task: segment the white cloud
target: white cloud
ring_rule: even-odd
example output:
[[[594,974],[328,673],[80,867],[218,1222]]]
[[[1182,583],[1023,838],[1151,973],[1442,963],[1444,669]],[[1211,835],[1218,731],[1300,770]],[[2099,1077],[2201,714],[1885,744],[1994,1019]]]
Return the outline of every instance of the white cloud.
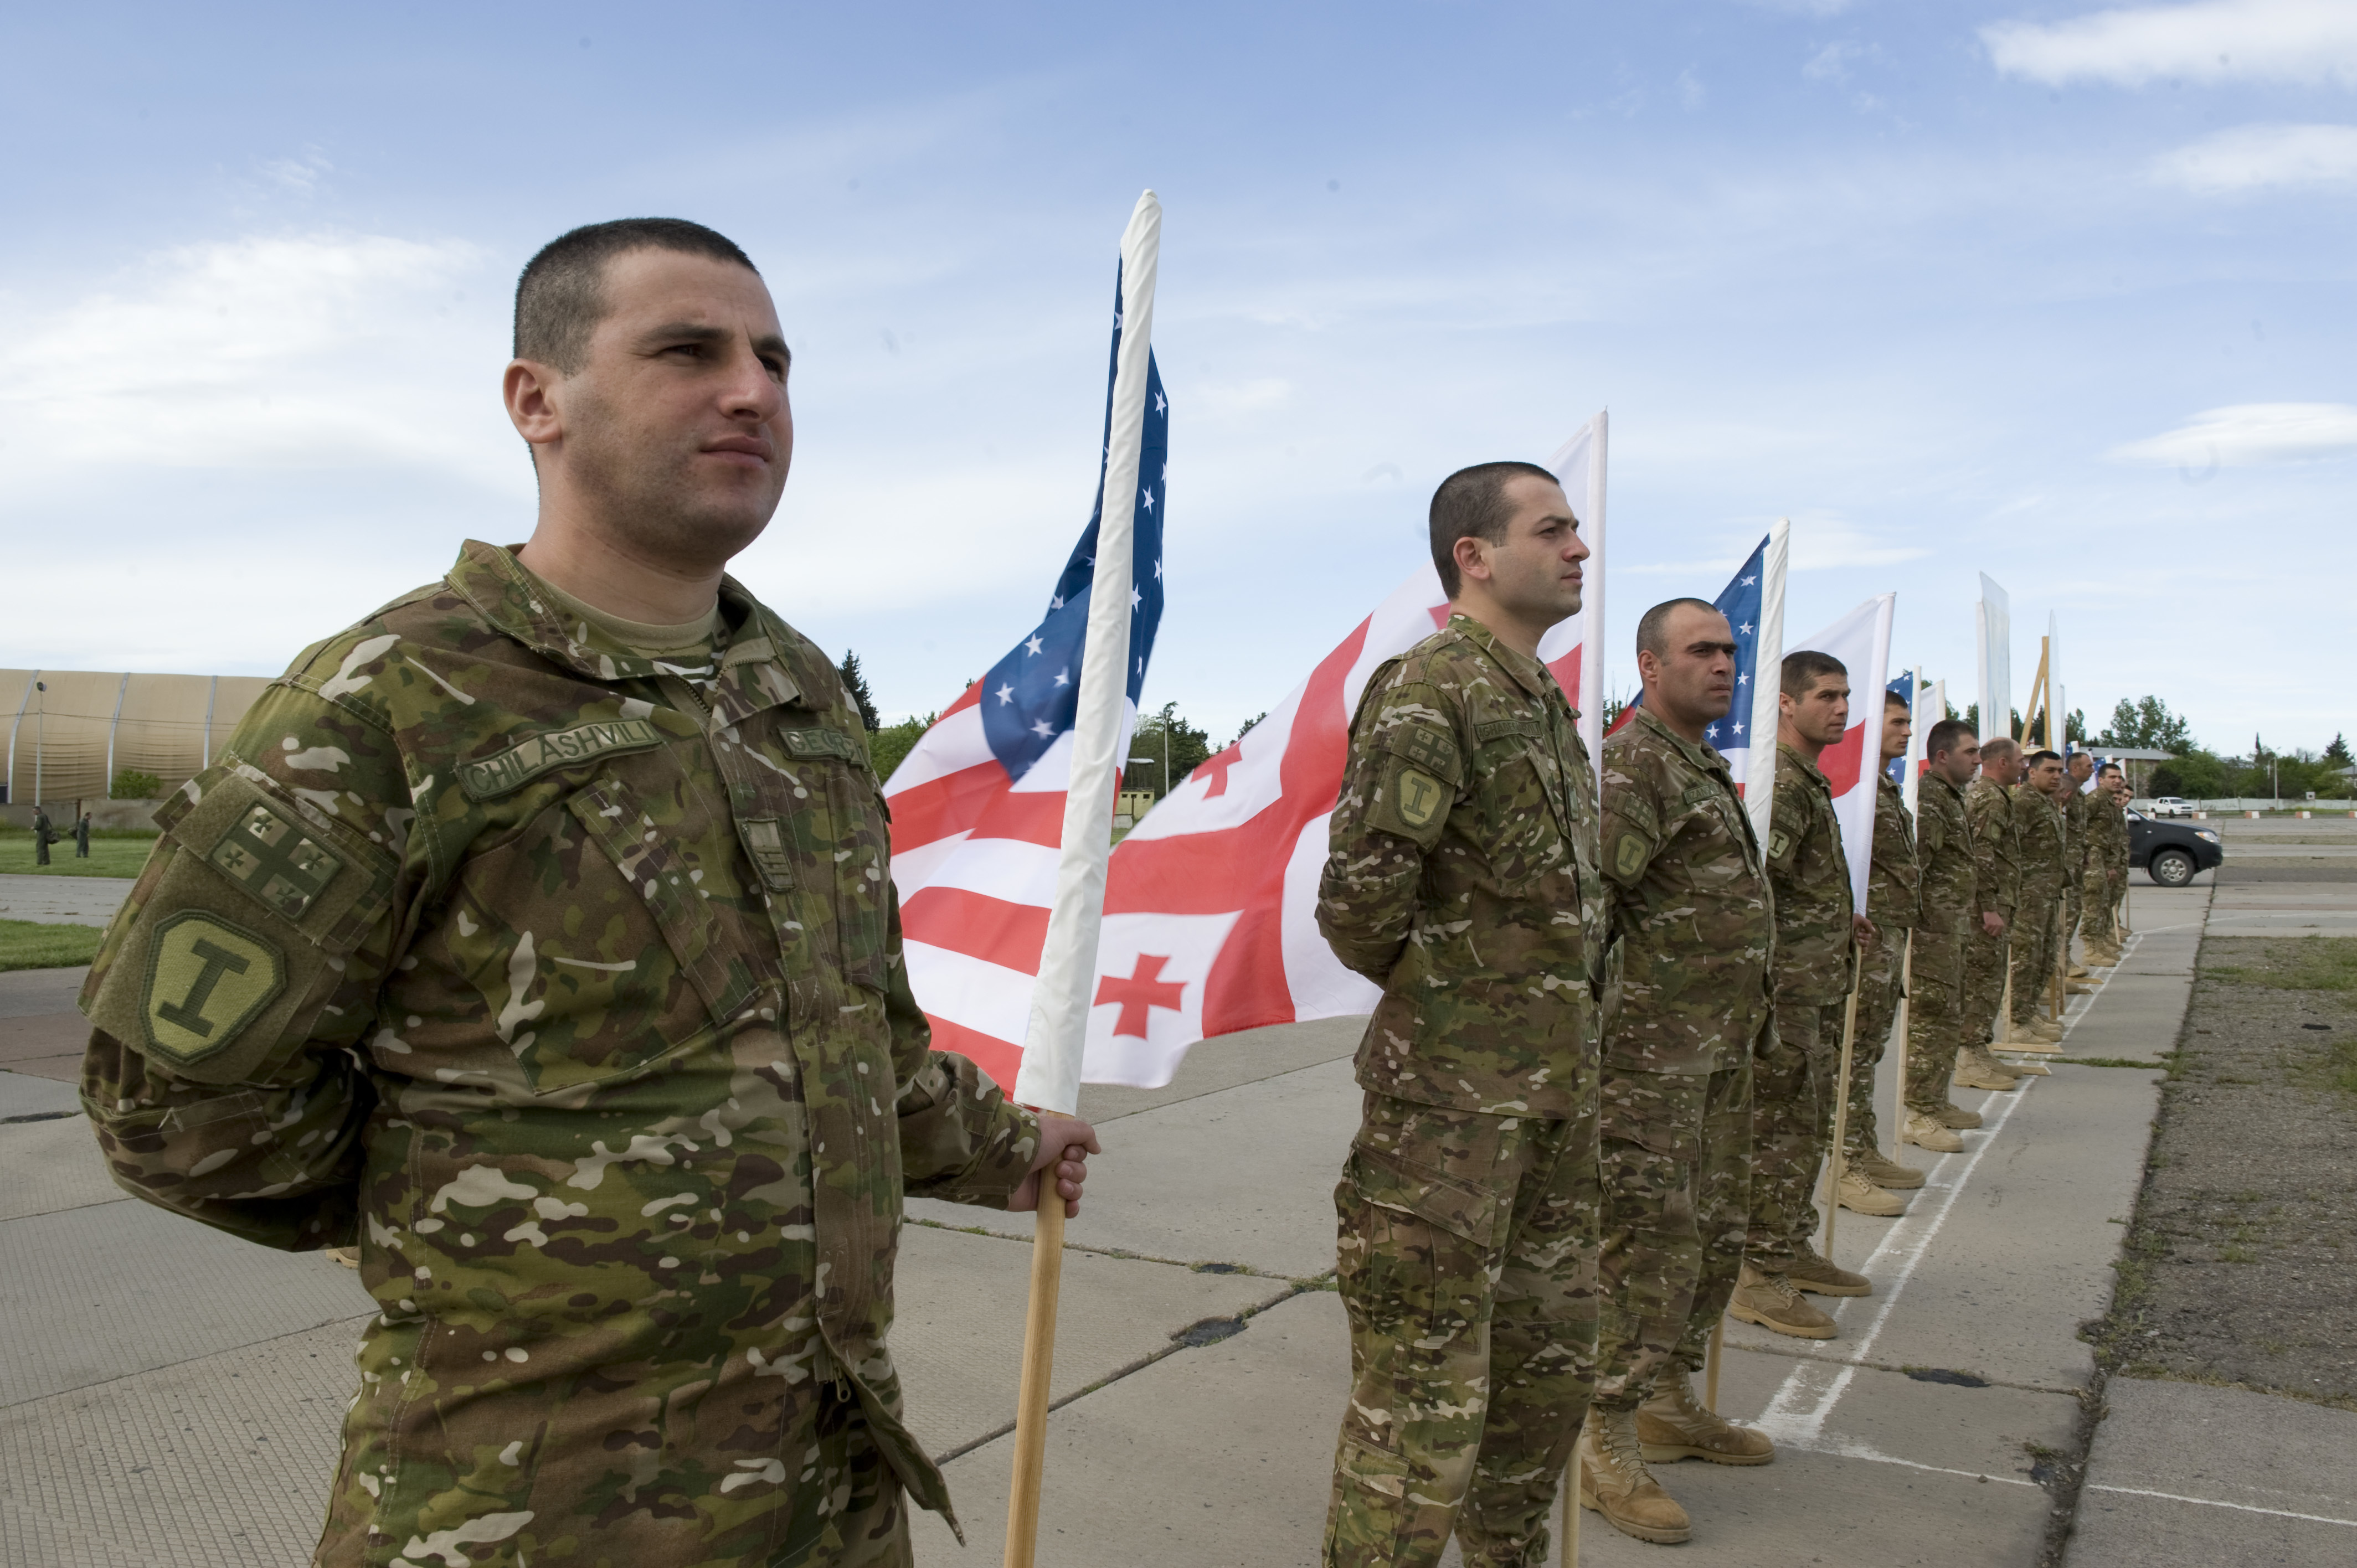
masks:
[[[1704,106],[1707,97],[1707,91],[1692,68],[1681,71],[1675,82],[1681,106],[1689,111],[1697,110]]]
[[[14,485],[129,467],[220,469],[347,467],[390,463],[528,492],[530,482],[497,401],[493,367],[506,357],[499,338],[498,282],[482,274],[481,253],[464,242],[328,233],[252,238],[167,249],[92,293],[22,310],[23,328],[0,355],[0,413],[8,428],[5,467]]]
[[[2339,403],[2255,403],[2222,407],[2200,413],[2174,431],[2114,448],[2107,456],[2115,460],[2173,467],[2202,475],[2220,467],[2262,465],[2343,456],[2357,452],[2357,406]]]
[[[1817,17],[1827,17],[1849,9],[1856,0],[1740,0],[1744,4],[1759,8]]]
[[[2049,25],[2024,21],[2003,22],[1981,28],[1981,38],[1999,71],[2052,86],[2085,79],[2132,87],[2160,79],[2194,81],[2274,81],[2357,85],[2357,6],[2347,0],[2198,0],[2195,4],[2115,8]]]
[[[2154,159],[2149,170],[2152,179],[2201,195],[2218,195],[2266,187],[2357,184],[2357,126],[2329,124],[2255,124],[2229,128]]]
[[[1859,57],[1864,51],[1858,44],[1847,41],[1837,41],[1827,45],[1803,65],[1803,74],[1811,81],[1845,81],[1848,76],[1847,62]]]

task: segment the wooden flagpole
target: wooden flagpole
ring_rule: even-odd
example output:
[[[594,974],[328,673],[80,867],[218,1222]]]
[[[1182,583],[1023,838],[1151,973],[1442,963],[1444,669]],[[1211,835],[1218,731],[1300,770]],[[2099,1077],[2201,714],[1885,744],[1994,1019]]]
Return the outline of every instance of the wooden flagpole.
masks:
[[[1891,1159],[1900,1165],[1906,1113],[1906,1093],[1911,1026],[1911,963],[1913,929],[1908,929],[1901,967],[1901,992],[1895,1016],[1893,1035],[1898,1049],[1894,1078]]]
[[[1057,1136],[1049,1115],[1075,1113],[1102,919],[1129,654],[1133,586],[1133,540],[1151,349],[1161,209],[1151,189],[1141,194],[1123,236],[1118,338],[1108,413],[1108,440],[1099,502],[1099,526],[1055,889],[1013,1099],[1041,1111],[1041,1140]],[[1040,1175],[1004,1561],[1005,1568],[1034,1568],[1065,1220],[1052,1160]]]
[[[1582,1459],[1578,1442],[1576,1438],[1567,1471],[1565,1501],[1565,1520],[1561,1536],[1560,1555],[1561,1568],[1578,1568],[1580,1517],[1583,1510],[1580,1496]]]
[[[1854,979],[1846,1007],[1844,1032],[1835,1082],[1831,1160],[1828,1166],[1829,1188],[1823,1251],[1828,1262],[1832,1261],[1835,1222],[1839,1208],[1839,1185],[1846,1165],[1846,1133],[1850,1076],[1853,1065],[1856,1024],[1862,977],[1862,955],[1854,940],[1851,952]]]
[[[1720,1364],[1726,1317],[1724,1313],[1713,1325],[1706,1352],[1705,1404],[1712,1412],[1717,1412]]]

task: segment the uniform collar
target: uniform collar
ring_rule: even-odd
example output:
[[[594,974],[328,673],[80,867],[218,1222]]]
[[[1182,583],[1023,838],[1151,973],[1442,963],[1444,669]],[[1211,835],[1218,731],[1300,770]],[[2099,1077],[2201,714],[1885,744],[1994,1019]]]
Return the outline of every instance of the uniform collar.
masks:
[[[1829,790],[1829,783],[1820,769],[1790,745],[1780,740],[1777,744],[1780,757],[1801,768],[1808,777]]]
[[[533,580],[510,549],[468,539],[447,576],[448,585],[502,634],[587,678],[606,684],[627,679],[652,679],[662,673],[651,660],[624,646],[594,624],[566,618],[533,588]],[[718,594],[722,635],[727,641],[716,687],[706,697],[717,725],[734,725],[761,710],[798,700],[802,693],[780,655],[790,640],[782,625],[732,577],[723,576]]]
[[[1640,704],[1636,708],[1632,722],[1646,726],[1671,745],[1695,767],[1726,776],[1731,781],[1731,770],[1724,756],[1715,748],[1705,743],[1691,741],[1674,732],[1652,711]]]
[[[1503,643],[1489,627],[1464,613],[1452,611],[1447,626],[1481,649],[1532,696],[1544,700],[1550,689],[1559,693],[1562,689],[1544,664]]]

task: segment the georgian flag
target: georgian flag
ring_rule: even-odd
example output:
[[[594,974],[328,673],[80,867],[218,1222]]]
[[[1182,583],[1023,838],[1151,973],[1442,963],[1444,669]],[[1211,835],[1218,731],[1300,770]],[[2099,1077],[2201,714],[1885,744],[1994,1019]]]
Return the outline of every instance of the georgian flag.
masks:
[[[1851,875],[1856,909],[1866,910],[1876,803],[1875,773],[1879,765],[1882,704],[1878,693],[1885,688],[1896,594],[1886,593],[1871,598],[1819,632],[1792,645],[1792,651],[1806,650],[1828,653],[1845,664],[1852,693],[1848,723],[1841,740],[1824,748],[1816,764],[1829,783]]]

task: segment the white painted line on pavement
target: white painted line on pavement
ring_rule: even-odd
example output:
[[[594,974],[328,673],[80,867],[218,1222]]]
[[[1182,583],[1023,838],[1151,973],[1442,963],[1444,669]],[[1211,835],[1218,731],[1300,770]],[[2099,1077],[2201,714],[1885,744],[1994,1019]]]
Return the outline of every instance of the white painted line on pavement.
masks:
[[[1854,1352],[1857,1361],[1864,1361],[1900,1299],[1910,1276],[1937,1234],[1982,1157],[1992,1148],[2013,1110],[2032,1091],[2038,1080],[2033,1079],[2016,1090],[1988,1091],[1987,1101],[2005,1100],[1994,1121],[1982,1129],[1987,1135],[1965,1160],[1954,1182],[1944,1189],[1938,1206],[1921,1230],[1904,1242],[1895,1276]],[[1812,1396],[1803,1386],[1825,1364],[1804,1362],[1790,1372],[1756,1424],[1776,1441],[1805,1448],[1813,1444],[1833,1408],[1846,1391],[1859,1367],[1855,1361],[1839,1364],[1839,1370],[1821,1391]],[[1900,1219],[1867,1261],[1867,1272],[1905,1236],[1916,1216],[1911,1213]],[[1929,1179],[1951,1156],[1943,1155],[1927,1174],[1927,1189],[1932,1186]]]
[[[2148,1489],[2088,1483],[2084,1490],[2137,1496],[2226,1509],[2299,1520],[2357,1528],[2357,1520],[2302,1513]]]
[[[1796,1444],[1784,1444],[1798,1452],[1814,1453],[1899,1466],[1933,1473],[1948,1474],[1973,1479],[2036,1487],[2040,1483],[2019,1477],[1996,1475],[1920,1463],[1884,1454],[1863,1443],[1844,1442],[1812,1446]]]

